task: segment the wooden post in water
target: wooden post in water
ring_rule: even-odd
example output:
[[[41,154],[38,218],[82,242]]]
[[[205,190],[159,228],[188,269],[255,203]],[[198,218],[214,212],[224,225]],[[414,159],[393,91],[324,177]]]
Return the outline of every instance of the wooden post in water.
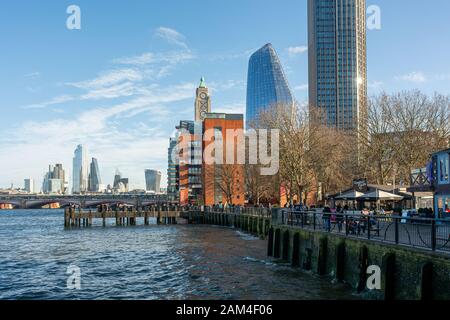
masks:
[[[69,208],[65,208],[64,213],[64,222],[65,220],[64,224],[65,228],[69,227],[70,223],[69,221],[70,219],[69,213],[70,215]]]
[[[158,205],[157,212],[157,224],[160,225],[161,223],[161,209],[160,205]]]
[[[145,210],[144,215],[144,223],[145,225],[149,225],[148,216],[148,212],[149,211]]]
[[[105,213],[102,209],[102,226],[105,227],[106,227],[106,211]]]
[[[88,223],[89,227],[91,227],[93,223],[92,224],[93,220],[93,215],[91,209],[89,212]]]

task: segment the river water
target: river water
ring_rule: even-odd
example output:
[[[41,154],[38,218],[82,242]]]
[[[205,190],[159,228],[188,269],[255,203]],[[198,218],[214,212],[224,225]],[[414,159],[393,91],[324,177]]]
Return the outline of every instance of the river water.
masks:
[[[186,225],[166,226],[106,227],[97,226],[80,230],[64,230],[63,210],[25,210],[21,211],[0,211],[0,299],[141,299],[281,299],[354,299],[353,292],[343,285],[332,284],[330,280],[320,278],[284,265],[272,262],[266,256],[266,242],[233,229],[209,226]],[[67,289],[68,271],[69,266],[79,267],[81,289]]]

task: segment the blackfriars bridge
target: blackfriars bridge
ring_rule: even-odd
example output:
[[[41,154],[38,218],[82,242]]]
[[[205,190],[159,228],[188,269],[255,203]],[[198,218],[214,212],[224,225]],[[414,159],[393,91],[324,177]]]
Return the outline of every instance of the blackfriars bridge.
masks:
[[[104,194],[106,195],[0,195],[0,205],[10,205],[15,209],[39,209],[51,205],[57,204],[62,208],[73,206],[83,208],[95,208],[102,205],[106,205],[113,208],[120,206],[144,207],[154,205],[164,204],[168,203],[166,195],[145,194],[141,195],[130,194],[112,195]]]

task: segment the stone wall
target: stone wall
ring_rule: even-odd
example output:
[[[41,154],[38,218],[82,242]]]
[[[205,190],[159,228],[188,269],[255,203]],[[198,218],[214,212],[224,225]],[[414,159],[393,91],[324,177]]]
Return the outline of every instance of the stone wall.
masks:
[[[290,262],[294,266],[347,283],[365,299],[399,299],[403,300],[450,299],[450,256],[406,247],[402,247],[366,240],[346,238],[335,234],[304,230],[299,228],[283,226],[274,226],[269,229],[268,242],[268,255],[280,260]],[[373,265],[379,266],[381,270],[381,290],[369,290],[366,285],[367,279],[367,268]]]

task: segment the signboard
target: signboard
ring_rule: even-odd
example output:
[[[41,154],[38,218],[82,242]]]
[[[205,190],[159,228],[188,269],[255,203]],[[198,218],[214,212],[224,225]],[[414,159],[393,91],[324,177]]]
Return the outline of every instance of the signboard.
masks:
[[[368,184],[367,179],[355,179],[353,182],[353,188],[354,190],[359,192],[366,193],[368,190]]]

